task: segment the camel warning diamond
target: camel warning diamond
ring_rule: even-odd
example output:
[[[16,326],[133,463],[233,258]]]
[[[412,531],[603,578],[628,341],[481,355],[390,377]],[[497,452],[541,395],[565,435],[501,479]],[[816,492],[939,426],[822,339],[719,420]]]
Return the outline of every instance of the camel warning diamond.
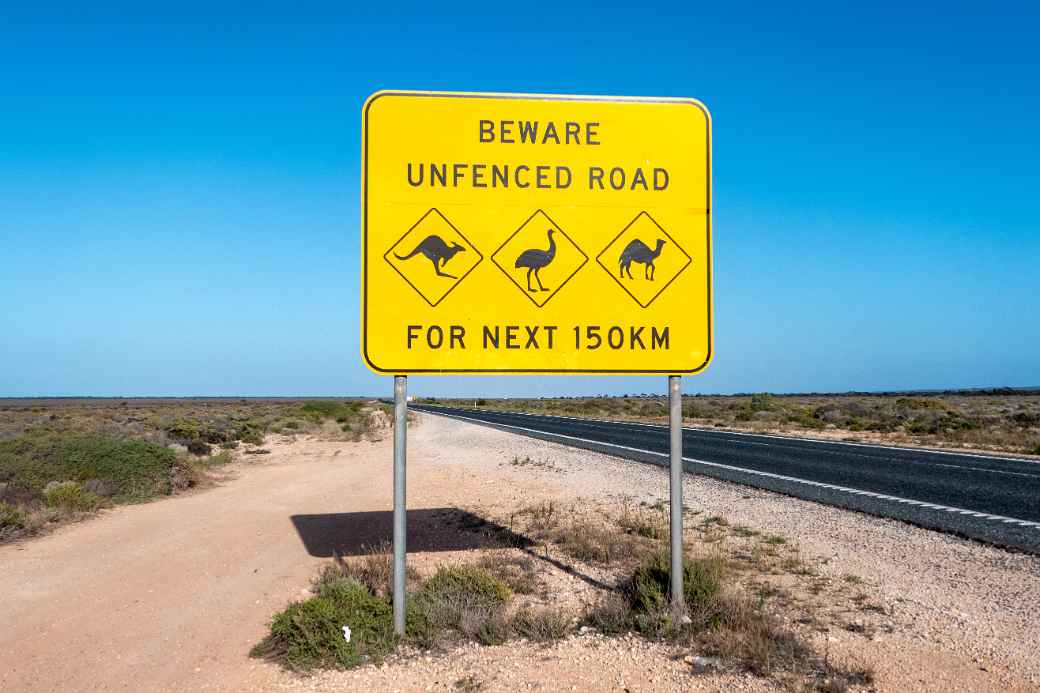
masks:
[[[491,260],[529,300],[539,307],[543,306],[585,265],[589,258],[560,227],[541,210],[536,210],[491,256]]]
[[[642,211],[625,227],[597,257],[597,261],[635,302],[643,308],[647,307],[691,264],[692,259],[664,229],[646,212]]]
[[[445,216],[435,208],[431,208],[384,254],[384,258],[397,273],[432,307],[436,306],[482,261],[483,256]]]

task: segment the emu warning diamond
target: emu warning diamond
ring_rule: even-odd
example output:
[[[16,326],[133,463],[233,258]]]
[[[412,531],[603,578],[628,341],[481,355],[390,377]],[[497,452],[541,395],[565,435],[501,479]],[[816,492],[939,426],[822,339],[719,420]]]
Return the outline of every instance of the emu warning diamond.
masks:
[[[383,91],[370,96],[362,109],[361,302],[361,351],[367,365],[378,373],[681,374],[706,368],[712,354],[713,310],[711,217],[711,121],[706,108],[694,99]]]
[[[537,306],[543,306],[588,262],[588,256],[578,248],[566,233],[542,211],[538,210],[528,218],[491,256],[492,261],[521,292]]]

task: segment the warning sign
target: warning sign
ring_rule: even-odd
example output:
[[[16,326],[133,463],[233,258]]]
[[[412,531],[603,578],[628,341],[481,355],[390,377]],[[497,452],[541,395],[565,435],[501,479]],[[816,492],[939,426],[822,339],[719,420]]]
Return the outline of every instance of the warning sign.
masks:
[[[702,104],[690,99],[524,95],[384,91],[370,97],[363,108],[362,207],[362,354],[369,367],[380,373],[691,373],[703,369],[712,358],[711,119]]]

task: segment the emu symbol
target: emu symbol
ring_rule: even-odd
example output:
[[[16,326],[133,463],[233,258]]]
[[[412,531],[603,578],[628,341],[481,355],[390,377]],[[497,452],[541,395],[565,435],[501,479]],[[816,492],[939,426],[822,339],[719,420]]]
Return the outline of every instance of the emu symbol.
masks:
[[[527,290],[533,293],[537,291],[550,291],[540,282],[539,271],[553,261],[556,251],[556,246],[553,236],[554,231],[550,228],[547,233],[549,246],[547,250],[531,249],[524,251],[516,260],[514,268],[527,268]],[[539,288],[537,290],[531,287],[531,280],[532,272]]]
[[[654,262],[660,254],[665,243],[664,239],[657,239],[655,249],[651,250],[644,242],[638,239],[633,239],[625,248],[620,256],[619,263],[620,277],[624,278],[627,272],[628,278],[633,279],[630,268],[631,262],[644,263],[645,278],[652,281],[655,274]]]
[[[459,252],[465,251],[465,247],[453,242],[450,247],[443,239],[436,235],[430,235],[420,242],[410,254],[403,255],[393,254],[400,260],[406,260],[420,253],[432,262],[437,275],[448,278],[457,279],[457,277],[441,271],[441,267],[449,261]]]

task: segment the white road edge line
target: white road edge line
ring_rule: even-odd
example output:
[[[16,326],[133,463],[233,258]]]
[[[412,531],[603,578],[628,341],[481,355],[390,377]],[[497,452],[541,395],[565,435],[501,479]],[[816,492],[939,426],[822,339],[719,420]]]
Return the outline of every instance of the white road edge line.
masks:
[[[1040,530],[1040,522],[1036,522],[948,506],[933,504],[922,501],[808,480],[782,475],[701,460],[683,456],[683,460],[702,465],[817,487],[920,507],[958,514],[969,514],[984,519],[1004,523],[1012,523]],[[668,458],[668,453],[664,453],[568,435],[543,431],[535,429],[440,412],[435,414],[466,421],[470,421],[560,438],[662,457]]]
[[[924,448],[875,444],[780,435],[761,433],[752,433],[728,430],[710,429],[683,426],[683,430],[703,433],[757,437],[824,445],[839,445],[872,448],[908,452],[917,452],[941,455],[960,456],[996,461],[1009,461],[1040,465],[1040,460],[1035,460],[1017,457],[989,455],[951,450],[939,450],[932,448]],[[612,424],[621,424],[660,429],[668,429],[665,425],[622,420],[608,420],[522,412],[502,411],[490,409],[476,411],[487,411],[492,413],[511,414],[526,416],[538,416],[577,421]]]

